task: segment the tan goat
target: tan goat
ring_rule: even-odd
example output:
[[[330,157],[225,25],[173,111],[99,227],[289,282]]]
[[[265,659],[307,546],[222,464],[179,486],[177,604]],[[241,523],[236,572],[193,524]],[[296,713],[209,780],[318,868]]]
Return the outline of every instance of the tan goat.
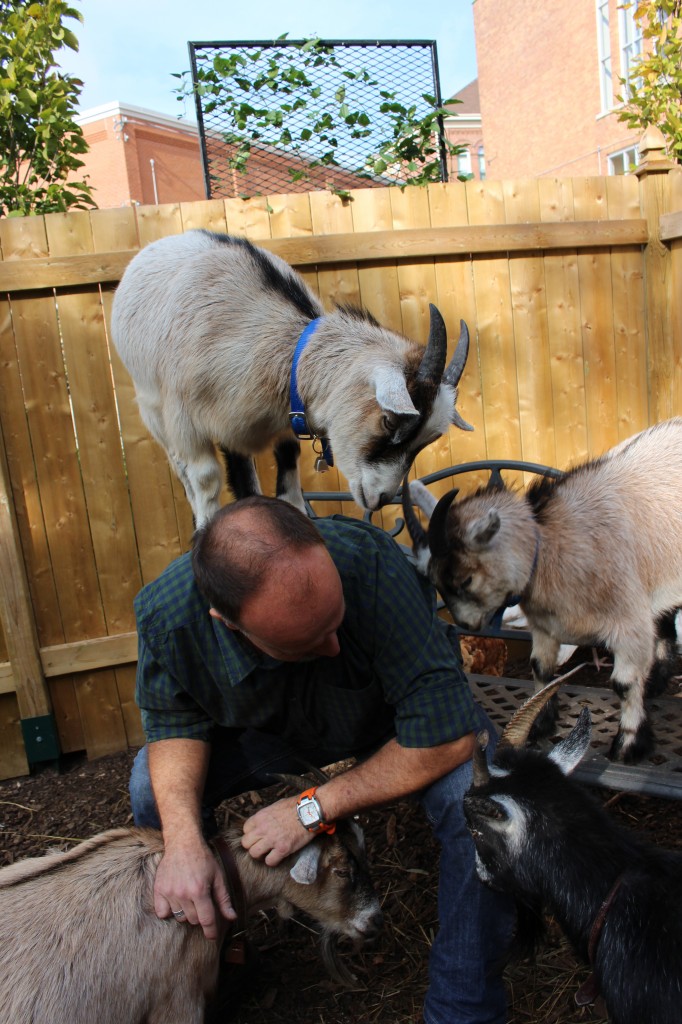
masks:
[[[128,827],[102,833],[66,852],[25,860],[0,870],[0,1020],[13,1024],[202,1024],[206,1005],[217,985],[221,943],[205,939],[202,928],[157,917],[152,906],[155,870],[164,850],[160,831]],[[236,869],[247,913],[270,907],[289,917],[295,908],[305,911],[322,924],[325,934],[346,935],[359,942],[377,935],[382,912],[365,868],[361,829],[343,822],[340,835],[317,837],[301,851],[273,869],[252,858],[240,845],[240,833],[226,832],[227,857]]]
[[[644,704],[645,690],[654,694],[665,682],[665,663],[674,651],[674,617],[682,602],[682,418],[659,423],[556,480],[538,479],[525,494],[490,486],[457,502],[455,489],[434,504],[421,487],[410,484],[410,495],[431,517],[426,535],[405,496],[404,509],[419,566],[439,590],[456,623],[465,631],[479,631],[501,606],[520,603],[532,634],[532,667],[538,689],[553,678],[560,643],[606,646],[614,655],[612,683],[621,700],[621,725],[611,747],[610,755],[630,763],[648,755],[655,746]],[[552,729],[556,710],[552,701],[540,717],[542,732]]]

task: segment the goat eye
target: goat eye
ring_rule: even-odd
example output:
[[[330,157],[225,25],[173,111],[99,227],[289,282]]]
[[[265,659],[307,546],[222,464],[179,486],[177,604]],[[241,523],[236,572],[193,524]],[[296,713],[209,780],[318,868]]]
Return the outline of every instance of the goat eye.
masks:
[[[349,869],[334,868],[333,871],[334,874],[341,878],[351,878],[351,873]]]
[[[388,435],[394,433],[395,424],[393,418],[387,414],[382,415],[382,427]]]
[[[460,583],[460,589],[465,590],[469,588],[472,582],[472,576],[469,576]]]

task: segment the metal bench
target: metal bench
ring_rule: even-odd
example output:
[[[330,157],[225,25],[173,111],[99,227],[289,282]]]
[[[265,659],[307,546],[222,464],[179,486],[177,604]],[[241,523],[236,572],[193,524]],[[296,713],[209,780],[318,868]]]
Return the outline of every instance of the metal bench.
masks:
[[[634,766],[613,763],[605,757],[620,719],[620,701],[612,689],[572,685],[568,679],[560,691],[560,712],[557,739],[566,734],[573,726],[582,707],[589,706],[593,721],[591,755],[576,769],[575,776],[586,783],[613,789],[682,800],[682,697],[662,697],[649,700],[648,707],[656,738],[656,750],[649,760]],[[503,727],[514,712],[533,691],[529,665],[529,679],[518,679],[472,674],[469,678],[475,697],[498,727]],[[497,486],[504,482],[503,473],[537,474],[560,479],[562,471],[546,466],[517,460],[483,460],[461,464],[418,477],[425,486],[443,480],[454,478],[469,474],[488,474],[487,486]],[[505,627],[499,612],[494,620],[476,635],[529,642],[531,636],[527,630]],[[317,518],[315,507],[318,502],[345,502],[356,509],[350,492],[306,491],[303,496],[309,516]],[[410,557],[409,538],[399,539],[404,527],[404,520],[399,515],[389,533]],[[402,506],[400,490],[388,504]],[[372,523],[376,513],[365,512],[363,519]]]

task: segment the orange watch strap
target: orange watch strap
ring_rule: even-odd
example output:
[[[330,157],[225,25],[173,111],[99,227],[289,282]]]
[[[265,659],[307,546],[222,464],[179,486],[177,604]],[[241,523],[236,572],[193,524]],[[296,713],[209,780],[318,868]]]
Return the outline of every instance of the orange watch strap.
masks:
[[[320,821],[318,828],[316,830],[317,833],[322,832],[332,835],[336,830],[336,823],[328,823]],[[315,786],[300,793],[297,799],[297,804],[304,798],[314,798],[318,787]]]

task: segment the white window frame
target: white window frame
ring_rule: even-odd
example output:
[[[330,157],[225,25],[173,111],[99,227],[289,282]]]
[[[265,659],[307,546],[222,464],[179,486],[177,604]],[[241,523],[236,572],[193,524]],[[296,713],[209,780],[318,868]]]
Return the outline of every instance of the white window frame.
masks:
[[[643,41],[641,26],[635,19],[634,14],[637,4],[633,2],[628,8],[619,7],[619,23],[621,76],[626,84],[626,96],[628,86],[632,85],[635,89],[639,87],[642,79],[636,79],[631,82],[630,68],[635,59],[642,53]]]
[[[608,171],[609,175],[617,175],[623,173],[631,173],[630,168],[631,165],[638,166],[639,162],[639,152],[636,145],[632,145],[612,153],[608,154]],[[621,172],[614,169],[614,160],[617,158],[623,158],[623,166],[625,163],[626,159],[628,167]]]
[[[472,166],[471,153],[470,149],[468,147],[461,149],[457,156],[457,175],[472,175]]]
[[[479,177],[482,182],[486,177],[486,170],[484,146],[480,144],[477,149],[477,157]]]
[[[611,54],[609,9],[609,0],[596,0],[597,36],[601,105],[602,113],[612,109],[614,105]]]

